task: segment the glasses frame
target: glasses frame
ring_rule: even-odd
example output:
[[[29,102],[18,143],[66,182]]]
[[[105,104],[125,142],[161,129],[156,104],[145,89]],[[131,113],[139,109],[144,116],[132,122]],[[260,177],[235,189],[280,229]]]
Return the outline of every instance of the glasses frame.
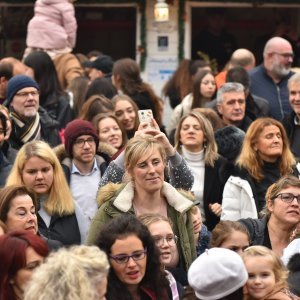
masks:
[[[293,202],[294,200],[295,199],[296,199],[298,204],[300,205],[300,195],[295,196],[294,194],[290,193],[280,193],[276,195],[273,199],[274,199],[278,198],[284,202],[289,204]],[[294,198],[292,198],[289,200],[285,199],[285,201],[282,197],[282,195],[289,195],[293,197]]]
[[[156,246],[160,247],[161,246],[165,243],[163,242],[166,241],[166,242],[169,246],[174,245],[175,245],[176,245],[178,241],[178,237],[175,235],[173,235],[173,237],[174,244],[173,243],[173,242],[170,242],[167,240],[168,236],[162,236],[158,239],[159,238],[155,238],[155,235],[153,238]]]
[[[271,52],[271,54],[275,54],[281,56],[286,59],[290,58],[294,59],[295,56],[294,53],[283,53],[275,52]]]
[[[29,91],[31,92],[26,92],[16,93],[15,96],[17,96],[21,98],[26,99],[31,95],[34,97],[40,96],[38,95],[40,94],[39,91]]]
[[[131,258],[135,261],[138,261],[144,259],[147,253],[147,249],[143,249],[145,250],[138,251],[131,255],[108,255],[110,259],[112,259],[118,264],[127,264],[130,258]],[[141,257],[137,258],[136,255],[140,255],[143,254]],[[117,260],[120,258],[124,259],[124,261]]]
[[[95,138],[91,137],[90,137],[86,139],[78,139],[77,141],[77,138],[74,142],[74,144],[80,148],[83,148],[86,142],[87,144],[88,142],[89,146],[92,146],[96,144]]]

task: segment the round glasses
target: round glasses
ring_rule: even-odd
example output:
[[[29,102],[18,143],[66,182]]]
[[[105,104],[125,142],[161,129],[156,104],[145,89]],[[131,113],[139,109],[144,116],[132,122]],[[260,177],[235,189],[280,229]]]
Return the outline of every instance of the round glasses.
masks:
[[[175,235],[171,235],[163,236],[155,235],[157,236],[153,236],[154,241],[156,245],[157,247],[158,245],[158,247],[163,245],[166,240],[166,243],[170,246],[172,246],[176,244],[178,240],[178,237]]]

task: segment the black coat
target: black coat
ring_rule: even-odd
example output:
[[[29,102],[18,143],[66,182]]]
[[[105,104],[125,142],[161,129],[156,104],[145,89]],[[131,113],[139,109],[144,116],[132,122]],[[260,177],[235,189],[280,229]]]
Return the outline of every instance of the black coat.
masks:
[[[209,166],[205,165],[204,190],[203,195],[204,209],[206,220],[205,224],[210,232],[217,224],[221,219],[215,215],[209,208],[209,204],[217,203],[222,204],[222,197],[224,186],[227,180],[231,174],[227,171],[226,167],[229,163],[221,156],[215,163],[214,167]]]
[[[81,237],[77,220],[75,213],[71,215],[63,216],[52,215],[51,218],[50,224],[48,228],[38,213],[38,224],[39,232],[47,241],[47,239],[59,241],[61,243],[66,246],[80,244],[81,242]]]

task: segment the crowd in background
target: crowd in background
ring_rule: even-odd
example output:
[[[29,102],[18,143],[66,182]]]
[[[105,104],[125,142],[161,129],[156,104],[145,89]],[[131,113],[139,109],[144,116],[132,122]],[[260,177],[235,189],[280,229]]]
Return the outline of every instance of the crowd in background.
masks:
[[[264,46],[262,64],[256,66],[254,55],[247,49],[235,49],[223,70],[217,74],[208,61],[183,59],[164,87],[161,96],[142,77],[138,63],[132,58],[115,59],[94,49],[86,55],[72,52],[76,42],[76,22],[72,1],[38,0],[35,5],[35,15],[28,25],[27,44],[22,61],[12,57],[0,58],[0,300],[35,299],[65,300],[170,299],[234,300],[245,299],[300,299],[300,74],[291,71],[294,54],[290,41],[278,36],[270,38]],[[167,125],[163,121],[164,101],[169,101],[173,109]],[[146,110],[151,110],[150,119],[140,117]]]

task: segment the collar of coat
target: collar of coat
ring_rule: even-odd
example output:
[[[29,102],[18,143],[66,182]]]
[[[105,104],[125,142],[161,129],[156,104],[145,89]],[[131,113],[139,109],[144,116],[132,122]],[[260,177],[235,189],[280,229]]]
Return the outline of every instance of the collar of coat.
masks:
[[[116,197],[113,201],[113,205],[119,210],[123,212],[127,212],[131,209],[134,196],[134,182],[130,182],[125,185],[113,185],[109,184],[105,186],[100,190],[99,195],[98,202],[102,203],[107,201],[111,199],[120,190]],[[162,193],[165,197],[169,205],[174,208],[177,212],[183,213],[188,210],[197,203],[192,200],[194,199],[191,193],[183,190],[177,191],[173,186],[166,182],[164,182],[162,189]]]

